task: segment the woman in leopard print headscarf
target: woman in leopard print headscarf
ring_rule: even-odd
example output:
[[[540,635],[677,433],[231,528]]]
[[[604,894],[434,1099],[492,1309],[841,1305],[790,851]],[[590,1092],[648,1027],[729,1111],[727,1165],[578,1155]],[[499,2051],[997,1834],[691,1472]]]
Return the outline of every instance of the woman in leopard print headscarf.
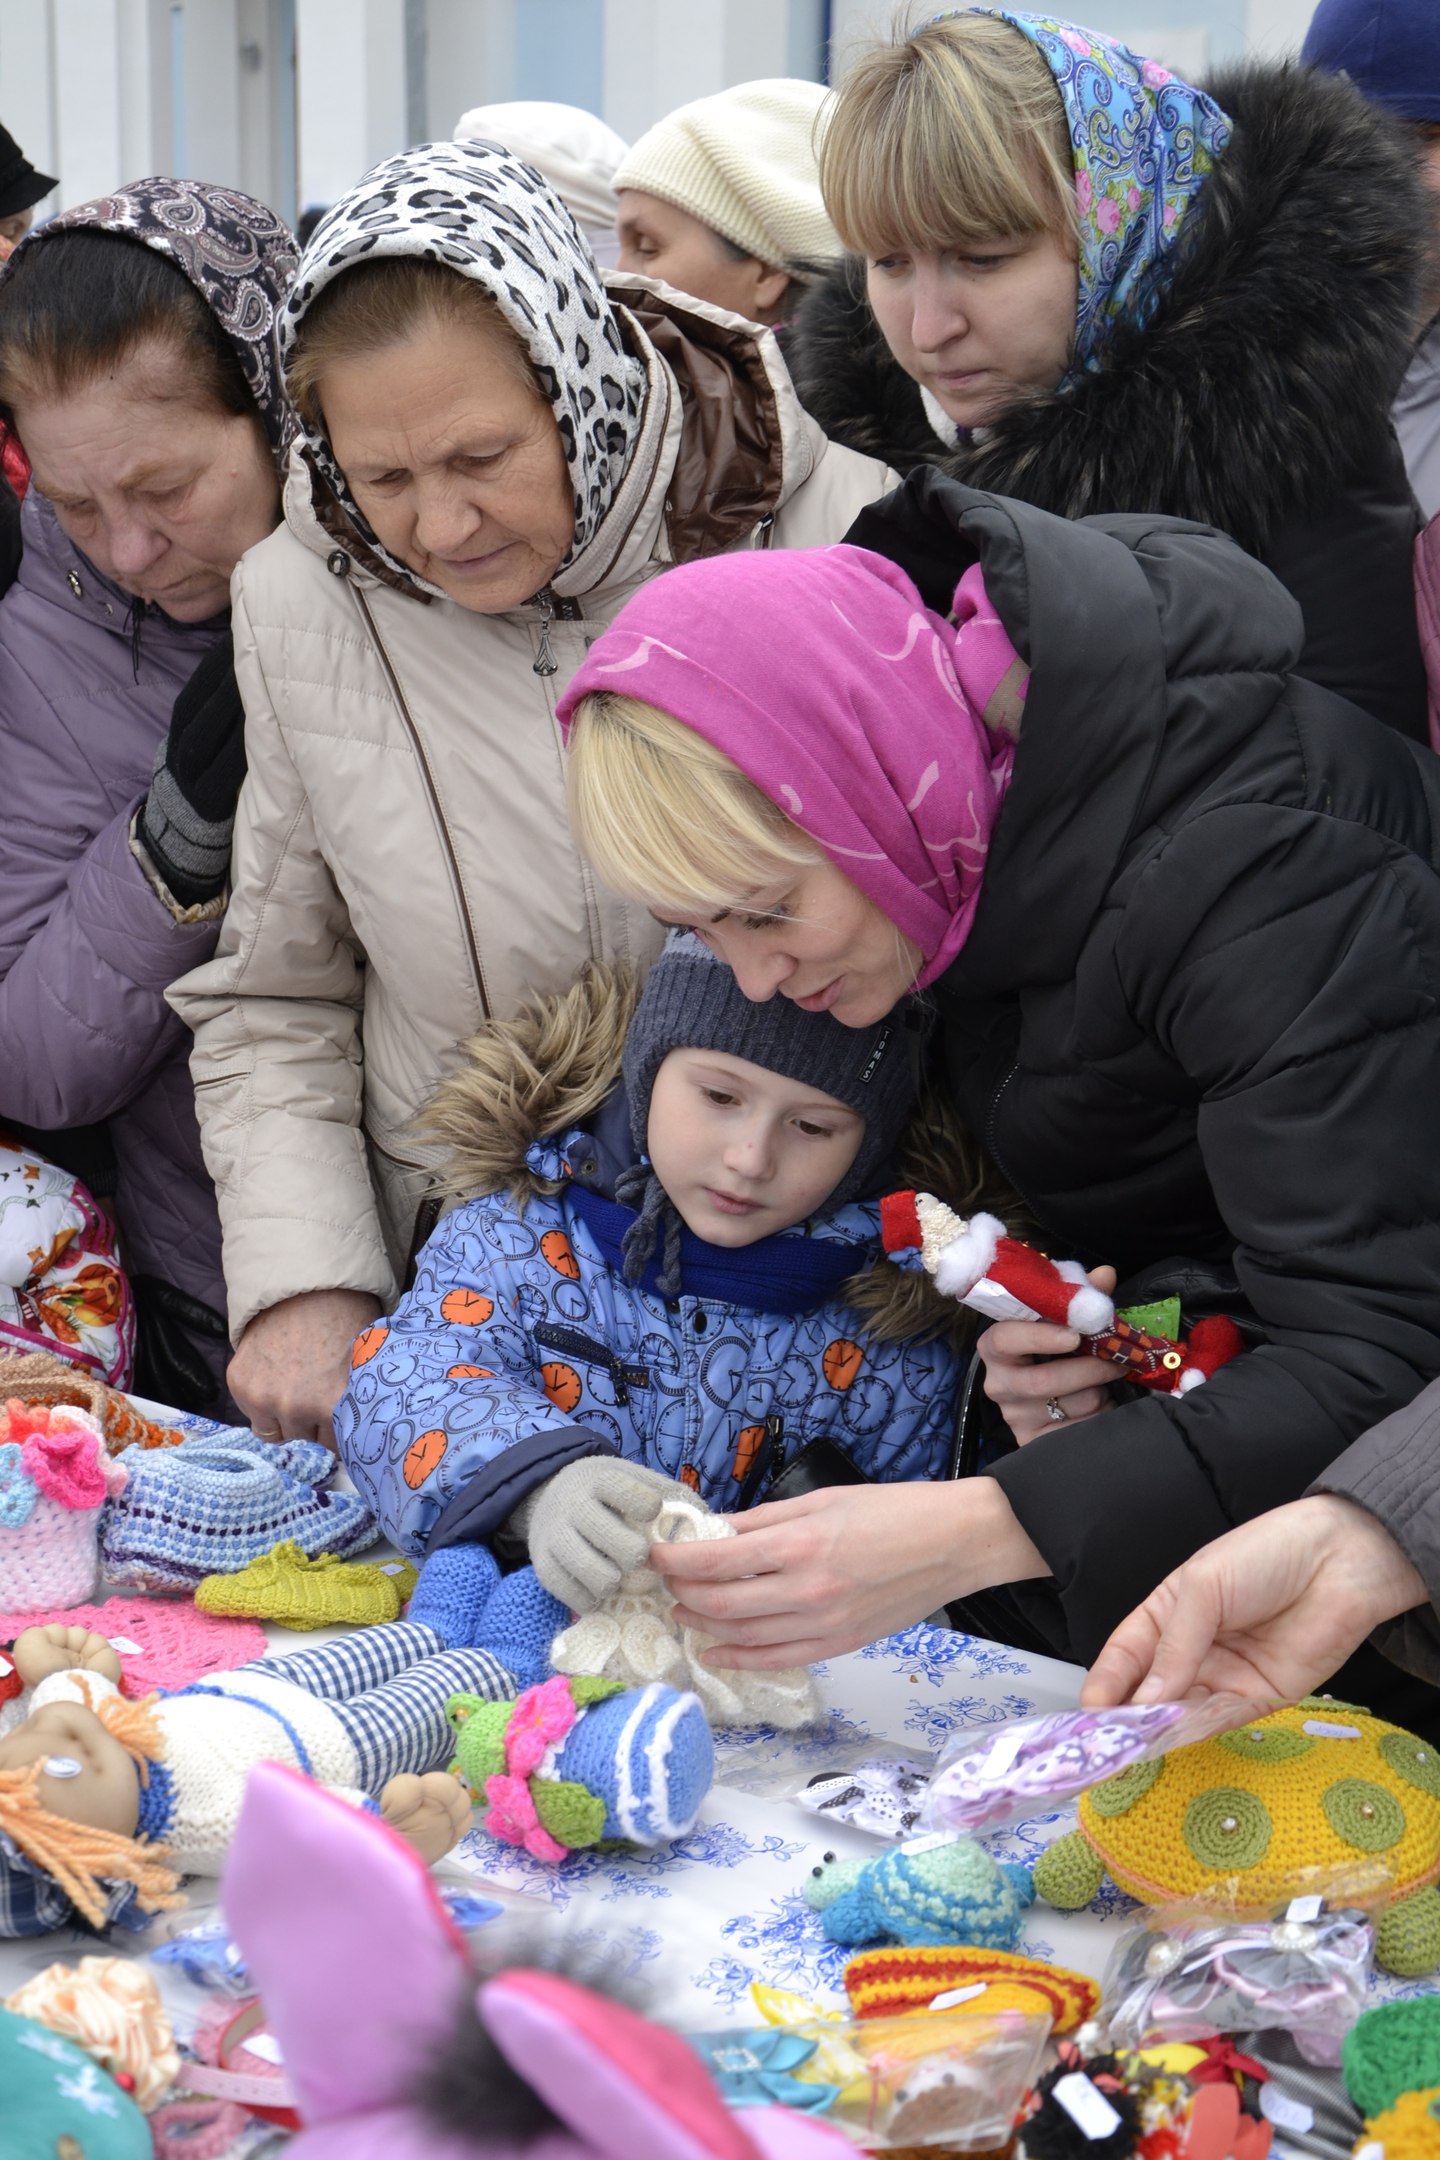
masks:
[[[567,832],[554,704],[592,639],[637,587],[668,564],[736,548],[833,542],[893,478],[881,464],[831,447],[800,409],[773,338],[757,326],[640,278],[602,279],[567,210],[533,169],[495,144],[425,145],[380,164],[320,223],[303,258],[278,338],[303,430],[291,459],[283,527],[246,558],[235,581],[236,645],[251,767],[235,840],[233,896],[217,957],[172,994],[197,1036],[193,1065],[207,1156],[222,1193],[236,1394],[260,1435],[329,1434],[354,1336],[396,1297],[409,1256],[433,1219],[426,1158],[411,1121],[475,1027],[571,980],[587,957],[644,962],[659,943],[656,925],[595,886]]]

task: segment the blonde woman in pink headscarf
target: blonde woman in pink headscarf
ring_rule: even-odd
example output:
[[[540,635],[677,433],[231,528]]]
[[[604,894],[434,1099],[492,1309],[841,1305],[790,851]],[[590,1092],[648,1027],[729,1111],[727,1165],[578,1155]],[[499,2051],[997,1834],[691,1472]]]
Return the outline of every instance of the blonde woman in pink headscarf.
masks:
[[[1348,1442],[1440,1369],[1440,1160],[1428,1107],[1440,1036],[1431,955],[1440,948],[1440,890],[1429,835],[1440,828],[1440,765],[1293,671],[1303,635],[1298,606],[1271,575],[1215,531],[1151,516],[1065,521],[922,471],[856,523],[849,546],[687,565],[646,587],[597,641],[566,695],[572,815],[581,845],[609,884],[705,937],[755,1000],[777,995],[864,1027],[913,986],[931,993],[935,1074],[1055,1255],[1114,1264],[1138,1300],[1178,1296],[1183,1324],[1219,1308],[1239,1319],[1248,1349],[1192,1395],[1140,1394],[1043,1322],[998,1322],[979,1344],[996,1424],[972,1479],[940,1486],[839,1486],[747,1512],[732,1542],[653,1553],[682,1599],[679,1617],[719,1637],[725,1662],[780,1665],[840,1651],[962,1600],[989,1632],[1084,1661],[1172,1566],[1230,1526],[1298,1493]]]

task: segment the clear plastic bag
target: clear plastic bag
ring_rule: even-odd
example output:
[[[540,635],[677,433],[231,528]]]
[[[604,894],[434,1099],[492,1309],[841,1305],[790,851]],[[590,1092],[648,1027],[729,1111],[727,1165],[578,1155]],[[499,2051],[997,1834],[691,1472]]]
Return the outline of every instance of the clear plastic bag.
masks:
[[[919,1829],[967,1836],[1009,1827],[1059,1806],[1090,1787],[1134,1765],[1235,1728],[1276,1707],[1224,1693],[1197,1703],[1167,1703],[1096,1710],[1075,1708],[1006,1722],[958,1729],[942,1749],[920,1812]]]
[[[844,1823],[887,1841],[903,1841],[915,1833],[933,1768],[932,1759],[901,1747],[887,1747],[867,1738],[862,1747],[838,1750],[796,1787],[792,1781],[789,1795],[802,1807],[832,1823]]]
[[[1350,1902],[1342,1877],[1329,1898],[1318,1888],[1274,1908],[1265,1917],[1235,1918],[1218,1913],[1212,1900],[1143,1909],[1118,1940],[1107,1967],[1099,2015],[1113,2047],[1131,2049],[1166,2042],[1203,2041],[1219,2034],[1279,2030],[1290,2032],[1307,2061],[1326,2068],[1339,2064],[1343,2036],[1363,2009],[1373,1960],[1374,1929],[1365,1912]]]
[[[948,2151],[984,2151],[1007,2145],[1024,2093],[1033,2082],[1050,2029],[1049,2017],[1016,2012],[924,2013],[854,2022],[822,2021],[687,2035],[731,2107],[780,2103],[820,2118],[872,2152],[937,2145]]]

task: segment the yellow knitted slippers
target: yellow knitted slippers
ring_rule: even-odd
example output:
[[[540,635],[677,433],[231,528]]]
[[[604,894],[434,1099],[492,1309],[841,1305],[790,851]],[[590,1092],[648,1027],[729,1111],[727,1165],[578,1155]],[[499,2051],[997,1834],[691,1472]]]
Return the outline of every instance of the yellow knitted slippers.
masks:
[[[294,1630],[312,1630],[336,1624],[365,1625],[394,1621],[414,1588],[418,1572],[409,1561],[343,1562],[327,1552],[309,1560],[295,1541],[284,1541],[233,1574],[213,1574],[202,1579],[193,1595],[196,1606],[207,1612],[265,1619]]]

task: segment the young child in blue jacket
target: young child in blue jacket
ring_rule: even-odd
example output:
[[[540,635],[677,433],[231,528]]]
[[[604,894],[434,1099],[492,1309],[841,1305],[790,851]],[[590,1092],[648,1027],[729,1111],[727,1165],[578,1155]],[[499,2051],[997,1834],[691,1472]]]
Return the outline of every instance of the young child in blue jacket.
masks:
[[[360,1334],[336,1425],[343,1462],[393,1540],[411,1554],[473,1539],[533,1562],[544,1583],[578,1610],[592,1609],[645,1554],[644,1530],[675,1480],[724,1512],[836,1482],[944,1478],[950,1467],[961,1357],[952,1331],[956,1308],[881,1256],[877,1195],[899,1180],[895,1159],[911,1126],[906,1171],[955,1190],[931,1152],[920,1158],[910,1017],[902,1007],[871,1029],[854,1029],[778,997],[756,1005],[692,932],[673,932],[641,991],[614,970],[592,966],[574,988],[482,1033],[432,1109],[430,1127],[449,1145],[451,1189],[470,1195],[444,1217],[421,1253],[415,1283],[392,1315]]]

